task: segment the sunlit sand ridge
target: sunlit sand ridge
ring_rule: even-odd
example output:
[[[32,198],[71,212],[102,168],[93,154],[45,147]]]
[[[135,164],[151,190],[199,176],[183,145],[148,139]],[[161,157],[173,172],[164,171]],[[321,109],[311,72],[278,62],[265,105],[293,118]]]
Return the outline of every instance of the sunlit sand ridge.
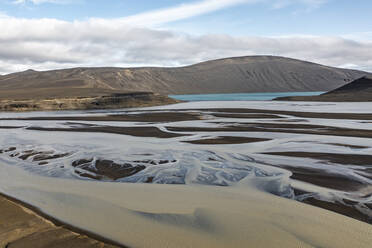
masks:
[[[157,185],[102,183],[39,177],[10,166],[1,166],[1,189],[14,196],[39,207],[47,213],[70,224],[95,232],[132,247],[242,247],[246,246],[269,247],[368,247],[372,241],[372,226],[326,211],[257,191],[247,186],[235,187],[222,187],[179,185]]]
[[[213,109],[218,103],[192,103],[130,111],[125,111],[12,113],[2,114],[0,122],[0,191],[36,206],[46,213],[72,225],[85,229],[132,247],[324,247],[368,247],[372,241],[372,225],[294,201],[298,200],[328,209],[370,223],[371,211],[371,158],[372,136],[370,104],[291,103],[253,102],[231,103],[221,105],[231,109]],[[306,112],[292,112],[301,109]]]

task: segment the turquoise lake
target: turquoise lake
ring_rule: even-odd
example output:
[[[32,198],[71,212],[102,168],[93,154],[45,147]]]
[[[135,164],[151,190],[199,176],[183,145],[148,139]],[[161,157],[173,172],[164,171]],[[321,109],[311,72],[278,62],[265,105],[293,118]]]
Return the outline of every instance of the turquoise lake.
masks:
[[[170,95],[168,96],[177,100],[188,101],[265,101],[272,100],[278,97],[293,96],[306,96],[319,95],[325,92],[277,92],[273,93],[245,93],[223,94],[201,94],[179,95]]]

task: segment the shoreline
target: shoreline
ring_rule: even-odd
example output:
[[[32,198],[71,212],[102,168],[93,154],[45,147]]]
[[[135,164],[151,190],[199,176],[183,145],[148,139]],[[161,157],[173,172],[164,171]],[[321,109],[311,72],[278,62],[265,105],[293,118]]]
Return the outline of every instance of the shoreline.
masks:
[[[46,222],[50,222],[50,228],[57,229],[61,228],[70,232],[78,237],[88,240],[86,241],[88,245],[83,247],[96,247],[93,245],[89,246],[88,242],[93,242],[96,244],[102,245],[102,247],[108,247],[113,248],[117,247],[122,248],[127,248],[129,247],[112,240],[111,240],[100,235],[74,226],[66,223],[50,215],[44,213],[43,211],[36,207],[23,201],[8,195],[0,192],[0,201],[4,199],[11,203],[15,205],[12,209],[18,207],[25,213],[29,215],[33,215],[41,219]],[[11,244],[20,240],[39,233],[44,230],[39,230],[28,235],[22,236],[12,241],[8,241],[4,243],[8,243],[3,247],[7,247]],[[1,204],[0,208],[5,204]],[[16,231],[20,232],[19,230]]]

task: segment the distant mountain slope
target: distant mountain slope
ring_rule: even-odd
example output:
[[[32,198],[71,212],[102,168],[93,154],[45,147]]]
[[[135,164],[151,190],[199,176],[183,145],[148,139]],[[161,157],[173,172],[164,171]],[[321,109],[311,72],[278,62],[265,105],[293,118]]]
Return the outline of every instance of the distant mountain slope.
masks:
[[[337,94],[337,95],[350,94],[365,94],[372,95],[372,77],[367,77],[365,76],[345,85],[341,87],[326,93],[322,95],[324,96],[328,96],[332,95],[333,96]]]
[[[355,102],[363,102],[372,101],[372,76],[365,76],[334,90],[328,92],[319,96],[302,96],[286,97],[275,99],[278,100],[301,101],[319,101],[330,102],[328,101],[337,102],[344,102],[348,101]]]
[[[77,68],[39,72],[31,70],[0,76],[0,98],[56,97],[65,96],[94,95],[120,91],[138,91],[152,92],[164,94],[228,93],[255,92],[317,91],[328,91],[341,86],[355,79],[368,74],[360,71],[340,69],[288,58],[269,56],[252,56],[246,57],[229,58],[205,62],[190,66],[175,68]]]

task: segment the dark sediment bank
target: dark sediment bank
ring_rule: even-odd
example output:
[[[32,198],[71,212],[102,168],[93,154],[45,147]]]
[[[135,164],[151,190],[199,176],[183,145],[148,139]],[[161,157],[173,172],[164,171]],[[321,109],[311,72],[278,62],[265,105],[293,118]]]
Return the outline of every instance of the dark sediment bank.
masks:
[[[114,180],[116,180],[120,178],[124,178],[135,174],[147,168],[143,165],[133,165],[129,163],[119,164],[113,161],[109,160],[105,160],[99,159],[93,162],[93,159],[81,159],[73,162],[72,166],[79,169],[74,171],[81,176],[96,179],[101,179],[108,178]],[[82,172],[80,170],[86,171],[93,173],[93,175],[88,173]]]
[[[369,214],[365,214],[359,210],[358,209],[358,204],[354,203],[345,204],[346,199],[343,200],[343,202],[330,202],[324,201],[312,197],[305,199],[303,202],[307,204],[332,211],[348,217],[353,218],[366,223],[372,224],[372,218]],[[368,210],[372,211],[372,207],[368,206]]]
[[[49,120],[98,121],[135,121],[158,122],[165,122],[189,120],[194,120],[200,118],[204,115],[208,115],[220,118],[231,118],[264,119],[280,119],[283,121],[289,121],[279,115],[303,118],[337,119],[362,120],[372,120],[372,113],[343,113],[309,112],[286,111],[280,110],[249,109],[243,108],[221,108],[219,109],[192,109],[172,110],[166,109],[159,111],[128,111],[124,114],[96,116],[75,116],[41,117],[19,118],[1,118],[0,120]]]
[[[46,121],[50,120],[61,121],[106,121],[129,122],[172,122],[181,121],[198,120],[202,117],[197,113],[188,113],[166,112],[153,112],[151,113],[147,113],[131,114],[133,113],[125,114],[110,115],[94,116],[73,116],[45,117],[16,118],[4,118],[0,119],[1,120],[30,120],[41,121],[45,120]]]
[[[337,146],[342,147],[347,147],[353,149],[362,149],[369,148],[368,146],[354,145],[338,143],[334,143],[320,142],[301,141],[296,141],[296,143],[302,143],[321,144]],[[290,143],[292,142],[287,142]]]
[[[238,125],[234,125],[230,122],[218,122],[217,124],[224,124],[224,126],[218,127],[184,127],[166,126],[166,129],[171,132],[162,131],[156,127],[120,127],[112,126],[90,125],[79,123],[65,123],[71,125],[76,125],[79,127],[67,128],[54,128],[40,127],[4,126],[0,126],[0,129],[9,129],[26,128],[27,130],[48,131],[79,132],[92,132],[120,134],[141,137],[147,137],[170,138],[190,135],[187,133],[206,132],[261,132],[284,133],[303,134],[324,135],[349,137],[372,138],[372,130],[364,129],[360,129],[342,128],[329,126],[308,124],[278,123],[241,123]]]
[[[135,136],[140,137],[145,137],[168,138],[172,138],[176,137],[187,136],[187,134],[179,134],[166,132],[162,131],[156,127],[125,127],[103,126],[93,126],[89,127],[69,128],[51,128],[35,127],[31,127],[27,128],[28,130],[47,131],[71,132],[96,133],[105,133],[118,134]]]
[[[270,140],[271,139],[252,138],[248,137],[228,136],[218,136],[220,137],[206,139],[192,140],[188,141],[184,141],[185,143],[196,144],[212,145],[223,144],[237,144],[252,143],[266,141]]]
[[[218,113],[213,113],[213,116],[221,118],[235,118],[254,119],[277,119],[284,118],[274,114],[269,114],[251,113],[250,114],[244,113],[240,114],[236,113],[220,113],[216,112]]]
[[[22,100],[6,99],[0,100],[0,111],[39,111],[62,110],[78,110],[101,109],[130,108],[163,105],[176,103],[179,102],[168,97],[148,92],[132,92],[130,93],[112,93],[108,95],[90,96],[86,96],[82,95],[78,97],[68,98],[56,98],[52,99],[48,98],[38,99],[28,99]]]
[[[0,228],[0,246],[8,248],[26,248],[31,247],[35,248],[64,247],[95,248],[108,248],[121,247],[125,248],[125,246],[85,230],[77,228],[62,222],[50,216],[45,214],[37,208],[13,198],[0,193],[0,209],[1,213],[0,218],[1,223]]]
[[[344,165],[355,165],[371,167],[372,169],[372,155],[354,154],[345,154],[327,153],[305,152],[273,152],[269,153],[264,153],[266,154],[273,155],[290,157],[309,158],[320,160],[328,161],[329,162]]]
[[[338,113],[316,112],[302,112],[296,111],[274,110],[259,109],[237,108],[220,108],[218,109],[192,109],[172,110],[175,111],[195,111],[210,112],[211,115],[215,115],[212,113],[217,113],[217,115],[221,115],[221,113],[229,115],[234,118],[232,114],[239,114],[239,116],[244,116],[240,114],[255,114],[284,115],[305,118],[310,118],[333,119],[339,119],[362,120],[372,120],[372,113]],[[161,111],[167,111],[166,109]]]
[[[291,166],[281,165],[277,167],[283,168],[292,172],[291,178],[296,180],[313,184],[319,186],[327,188],[351,192],[359,190],[367,186],[362,182],[347,176],[340,173],[339,174],[325,170],[306,167],[306,168],[297,167]]]
[[[241,123],[238,125],[234,125],[228,122],[220,122],[216,124],[227,124],[222,127],[182,127],[166,126],[167,130],[174,132],[182,133],[197,132],[262,132],[285,133],[304,134],[325,135],[366,138],[372,138],[372,130],[354,129],[333,127],[329,126],[318,125],[304,124],[296,124],[288,123],[284,124],[272,123]]]

